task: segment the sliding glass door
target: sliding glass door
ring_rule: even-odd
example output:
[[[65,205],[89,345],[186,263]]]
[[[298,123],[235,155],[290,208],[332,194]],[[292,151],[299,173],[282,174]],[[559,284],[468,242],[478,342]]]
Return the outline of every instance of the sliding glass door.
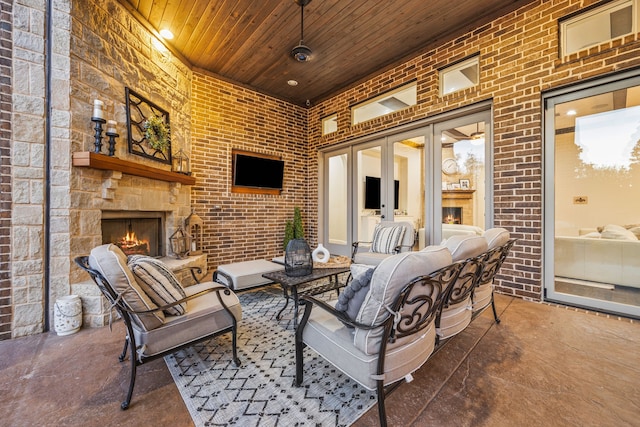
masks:
[[[546,298],[557,301],[604,311],[640,317],[640,217],[640,199],[638,191],[640,187],[640,76],[631,76],[617,81],[601,82],[547,95],[545,102],[545,272],[544,281]]]

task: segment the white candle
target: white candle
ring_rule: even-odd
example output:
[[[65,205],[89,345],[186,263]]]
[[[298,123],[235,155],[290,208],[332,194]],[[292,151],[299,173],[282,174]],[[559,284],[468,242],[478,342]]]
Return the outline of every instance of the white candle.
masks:
[[[117,122],[113,120],[108,120],[107,123],[107,128],[106,132],[111,133],[116,133],[116,128]]]
[[[95,99],[97,100],[94,100],[93,112],[92,117],[97,118],[103,119],[104,118],[103,111],[103,107],[104,103],[102,101]]]
[[[191,246],[191,250],[195,252],[196,250],[196,242],[194,241],[192,241]]]

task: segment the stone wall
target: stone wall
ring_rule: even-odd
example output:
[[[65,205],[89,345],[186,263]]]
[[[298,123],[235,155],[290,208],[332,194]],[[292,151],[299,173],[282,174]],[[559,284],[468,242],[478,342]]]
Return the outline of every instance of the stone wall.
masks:
[[[125,87],[129,88],[166,110],[170,114],[172,153],[181,148],[190,154],[191,88],[191,70],[172,54],[116,1],[73,1],[70,45],[70,87],[69,100],[71,143],[54,167],[65,171],[65,176],[54,189],[59,192],[61,203],[53,207],[52,224],[56,224],[55,235],[52,229],[52,241],[56,242],[52,263],[60,269],[52,269],[51,288],[52,301],[57,294],[79,293],[83,299],[84,321],[89,326],[103,325],[107,313],[102,306],[103,301],[95,287],[84,283],[88,276],[71,262],[74,257],[87,254],[94,247],[102,243],[100,223],[102,210],[162,211],[166,213],[166,238],[165,247],[169,247],[168,238],[191,212],[190,188],[181,184],[127,175],[119,172],[69,167],[70,153],[93,150],[93,124],[90,120],[94,98],[105,102],[105,119],[118,121],[117,131],[120,135],[117,141],[115,156],[122,159],[170,171],[171,166],[129,153],[127,141]],[[106,143],[102,152],[106,155]]]
[[[47,316],[51,320],[55,299],[73,292],[80,294],[83,304],[85,324],[91,326],[104,324],[107,313],[96,287],[87,285],[88,276],[74,265],[73,257],[84,255],[101,242],[100,220],[102,210],[151,210],[166,212],[167,238],[190,212],[190,188],[181,184],[135,177],[117,172],[72,167],[73,152],[92,150],[93,146],[93,124],[90,120],[94,98],[105,102],[105,118],[117,121],[119,135],[115,155],[119,158],[167,170],[171,166],[128,153],[127,143],[125,87],[129,87],[170,113],[173,152],[181,148],[190,154],[191,88],[191,70],[171,53],[115,0],[99,1],[86,0],[80,1],[61,0],[54,2],[51,67],[51,105],[50,206],[45,206],[45,141],[44,137],[45,61],[45,2],[16,1],[14,11],[14,80],[13,109],[12,174],[13,205],[11,229],[14,237],[11,252],[13,307],[12,337],[44,331]],[[45,313],[45,267],[49,274],[49,312]],[[50,228],[45,231],[44,211],[50,214]],[[45,238],[50,244],[50,256],[46,259]]]
[[[11,232],[12,236],[10,257],[11,261],[12,300],[12,337],[42,332],[44,325],[44,240],[45,150],[45,23],[44,2],[19,1],[14,1],[13,16],[13,108],[12,114],[11,179],[12,195]],[[56,8],[54,12],[57,18],[63,21],[64,10]],[[64,9],[66,1],[59,1],[58,5]]]
[[[11,265],[10,261],[11,247],[11,209],[12,199],[11,186],[12,182],[11,171],[11,140],[12,124],[11,120],[12,106],[11,98],[13,77],[12,64],[13,36],[12,31],[13,1],[0,0],[0,160],[0,294],[0,341],[11,337],[12,308],[11,299]]]
[[[309,176],[307,142],[307,113],[305,109],[220,80],[204,72],[194,71],[193,80],[192,103],[193,112],[192,129],[193,150],[192,166],[197,182],[192,191],[194,210],[204,219],[204,251],[209,254],[209,268],[231,262],[256,259],[269,259],[283,254],[282,245],[286,220],[292,219],[295,205],[301,208],[306,228],[310,230],[308,203],[310,183],[315,177],[315,173]],[[231,193],[232,171],[232,158],[231,153],[233,148],[265,154],[280,156],[285,162],[284,189],[280,195],[267,195]],[[314,244],[316,236],[309,230],[310,244]]]
[[[310,152],[352,139],[491,99],[493,106],[494,145],[494,225],[509,229],[519,240],[508,262],[502,267],[498,290],[504,293],[537,300],[542,299],[542,117],[541,92],[550,89],[613,72],[640,66],[640,44],[638,34],[618,39],[565,58],[560,58],[558,46],[558,19],[590,5],[597,1],[561,0],[534,2],[456,39],[433,48],[350,89],[313,107],[309,115]],[[416,80],[418,85],[418,104],[414,107],[354,126],[350,125],[350,106],[376,96],[411,80]],[[480,53],[480,86],[440,98],[438,94],[438,70],[461,59]],[[321,136],[321,118],[334,113],[338,114],[338,131],[326,136]],[[309,198],[310,223],[317,223],[318,206],[314,197]],[[316,156],[309,156],[311,176],[318,167]],[[317,181],[309,180],[309,194],[317,194]]]

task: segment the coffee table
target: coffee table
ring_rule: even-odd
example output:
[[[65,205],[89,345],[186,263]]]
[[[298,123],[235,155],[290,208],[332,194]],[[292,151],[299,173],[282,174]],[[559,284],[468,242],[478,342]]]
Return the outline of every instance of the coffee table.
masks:
[[[294,307],[294,329],[297,329],[299,302],[299,295],[315,295],[332,290],[336,290],[345,285],[340,283],[338,275],[350,271],[350,267],[346,267],[326,268],[313,268],[311,274],[303,276],[289,276],[283,271],[279,271],[264,273],[262,276],[282,286],[285,299],[285,304],[281,310],[277,314],[276,319],[280,320],[283,312],[288,305],[289,299],[293,299]],[[314,281],[318,280],[328,278],[330,282],[318,285],[308,285]]]

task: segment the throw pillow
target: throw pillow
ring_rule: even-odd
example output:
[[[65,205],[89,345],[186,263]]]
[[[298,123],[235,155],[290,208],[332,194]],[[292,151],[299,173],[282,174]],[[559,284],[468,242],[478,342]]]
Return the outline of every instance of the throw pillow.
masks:
[[[128,257],[128,265],[135,277],[138,284],[154,303],[160,306],[172,303],[186,297],[186,295],[178,280],[171,270],[160,260],[148,256],[138,255],[133,255]],[[186,303],[182,303],[164,310],[164,314],[177,316],[182,315],[186,312]]]
[[[368,291],[372,275],[375,267],[362,264],[353,264],[351,267],[352,281],[340,294],[334,309],[343,313],[352,320],[355,320],[358,313]]]
[[[370,252],[382,253],[387,254],[392,254],[396,253],[396,249],[400,244],[404,236],[406,228],[405,226],[396,226],[386,227],[379,224],[375,226]]]

